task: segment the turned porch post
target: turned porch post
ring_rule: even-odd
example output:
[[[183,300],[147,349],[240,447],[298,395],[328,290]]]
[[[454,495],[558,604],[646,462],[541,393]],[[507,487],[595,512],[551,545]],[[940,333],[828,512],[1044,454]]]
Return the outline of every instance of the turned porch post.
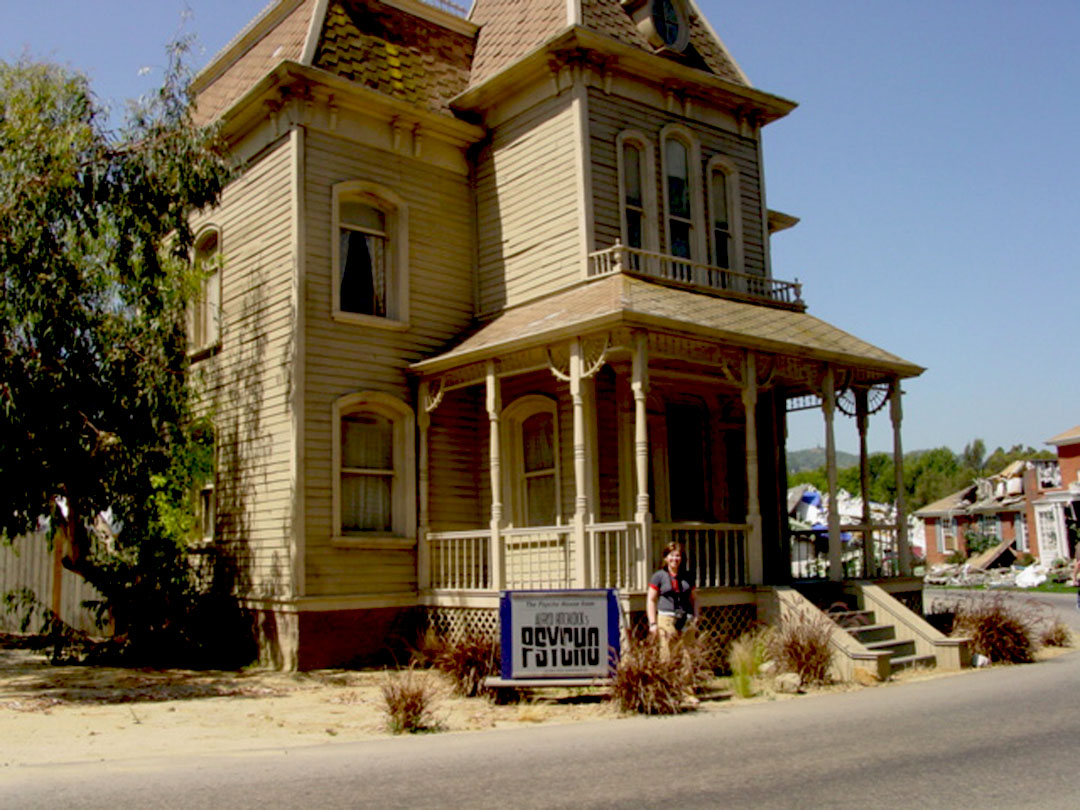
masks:
[[[582,391],[583,363],[582,348],[580,339],[573,339],[570,349],[570,390],[573,413],[573,447],[575,490],[575,506],[573,520],[574,563],[572,583],[574,587],[583,588],[588,586],[588,550],[586,542],[586,521],[589,508],[584,403]]]
[[[419,522],[417,558],[418,589],[422,591],[430,588],[430,550],[427,539],[429,527],[429,485],[430,477],[429,466],[428,433],[430,425],[430,414],[428,410],[428,400],[429,386],[427,381],[420,381],[418,395],[417,421],[419,430],[419,456],[418,460],[419,474]]]
[[[634,519],[639,528],[642,552],[638,560],[635,580],[639,587],[644,588],[649,574],[648,569],[652,563],[651,556],[652,541],[651,534],[652,516],[650,510],[648,487],[648,472],[649,454],[647,420],[647,399],[649,388],[648,369],[647,334],[639,332],[634,335],[632,375],[631,384],[634,402],[634,457],[636,492]]]
[[[747,352],[743,376],[742,399],[745,414],[746,436],[745,444],[746,452],[747,494],[748,501],[747,520],[750,525],[750,533],[747,552],[749,584],[762,584],[764,571],[762,550],[763,544],[759,491],[759,467],[756,416],[756,409],[758,398],[756,359],[752,352]]]
[[[907,530],[907,521],[903,471],[903,456],[901,434],[902,411],[900,382],[898,378],[891,381],[890,388],[890,415],[893,428],[893,449],[896,490],[896,506],[897,538],[900,574],[909,577],[912,573],[912,563]]]
[[[489,421],[489,458],[491,501],[490,532],[490,553],[491,585],[494,590],[505,589],[505,567],[504,552],[500,535],[503,516],[501,458],[500,418],[501,414],[501,391],[493,360],[487,360],[486,365],[486,404]]]
[[[856,416],[857,428],[859,439],[860,486],[862,497],[862,523],[869,528],[872,519],[869,496],[869,476],[867,443],[868,421],[868,397],[866,388],[855,388]],[[862,533],[863,545],[863,577],[869,577],[877,574],[873,564],[874,558],[873,554],[874,536],[872,531],[868,530]]]
[[[842,581],[844,577],[842,562],[840,519],[836,495],[838,491],[834,423],[836,405],[835,376],[832,366],[827,366],[824,381],[823,411],[825,416],[827,477],[829,494],[829,514],[828,518],[829,534],[829,578],[833,581]]]

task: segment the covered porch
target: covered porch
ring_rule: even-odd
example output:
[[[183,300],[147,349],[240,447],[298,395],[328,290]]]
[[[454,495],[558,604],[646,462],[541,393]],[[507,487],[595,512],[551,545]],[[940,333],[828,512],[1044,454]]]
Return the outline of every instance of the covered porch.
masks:
[[[665,544],[674,539],[685,544],[690,572],[705,605],[753,603],[755,587],[792,582],[792,542],[786,503],[785,426],[789,409],[821,407],[832,487],[836,478],[834,422],[837,409],[851,408],[865,443],[865,424],[882,397],[888,404],[900,459],[900,380],[923,370],[789,306],[746,302],[705,295],[618,273],[592,280],[572,290],[507,311],[448,352],[413,365],[418,381],[419,473],[418,579],[422,603],[436,607],[491,607],[502,589],[616,588],[637,610]],[[861,564],[846,559],[840,524],[830,525],[827,559],[814,570],[834,581],[911,574],[902,508],[890,535],[866,516]]]

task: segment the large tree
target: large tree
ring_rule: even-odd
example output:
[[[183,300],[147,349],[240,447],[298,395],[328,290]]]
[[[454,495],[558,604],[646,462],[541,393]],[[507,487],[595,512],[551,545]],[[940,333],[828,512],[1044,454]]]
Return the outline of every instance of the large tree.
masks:
[[[180,47],[175,46],[161,91],[131,106],[124,128],[115,134],[83,75],[51,64],[0,62],[0,531],[12,539],[49,517],[64,548],[64,565],[93,581],[116,609],[122,595],[141,589],[162,592],[161,577],[178,577],[186,493],[200,470],[199,433],[192,418],[192,396],[186,377],[185,307],[199,284],[188,258],[192,239],[187,219],[193,211],[215,204],[230,174],[224,148],[216,133],[194,127]],[[94,518],[108,509],[123,530],[104,548],[90,529]],[[133,620],[120,616],[121,629]]]

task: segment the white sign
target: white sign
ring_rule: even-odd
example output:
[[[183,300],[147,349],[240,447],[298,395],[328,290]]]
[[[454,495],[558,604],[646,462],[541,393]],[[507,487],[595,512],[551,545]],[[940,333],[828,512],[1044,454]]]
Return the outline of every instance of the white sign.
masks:
[[[609,591],[569,591],[535,592],[509,592],[510,636],[507,640],[505,626],[502,637],[510,642],[512,677],[607,677],[610,669],[609,632]]]

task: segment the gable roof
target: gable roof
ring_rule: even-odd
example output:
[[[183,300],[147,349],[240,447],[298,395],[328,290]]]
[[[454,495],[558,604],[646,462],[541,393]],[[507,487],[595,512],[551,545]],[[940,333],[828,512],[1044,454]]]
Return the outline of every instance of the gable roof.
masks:
[[[916,376],[925,370],[806,313],[711,296],[658,284],[623,274],[614,274],[508,310],[482,326],[455,347],[440,356],[413,365],[421,372],[433,367],[444,368],[492,356],[497,352],[545,343],[562,336],[578,334],[587,329],[609,327],[619,322],[678,332],[689,332],[737,345],[794,356],[847,363],[906,377]]]
[[[926,505],[914,512],[915,516],[923,517],[928,516],[946,516],[959,512],[964,512],[974,499],[975,484],[972,484],[939,500]]]
[[[1057,446],[1074,444],[1080,442],[1080,425],[1046,440],[1046,443]]]
[[[578,26],[651,54],[656,52],[636,26],[629,12],[619,0],[580,0],[576,3],[568,3],[564,0],[475,0],[468,19],[480,26],[470,85],[475,87],[536,49],[568,27]],[[749,81],[692,0],[685,0],[689,19],[689,43],[686,53],[675,58],[733,83],[749,86]]]

